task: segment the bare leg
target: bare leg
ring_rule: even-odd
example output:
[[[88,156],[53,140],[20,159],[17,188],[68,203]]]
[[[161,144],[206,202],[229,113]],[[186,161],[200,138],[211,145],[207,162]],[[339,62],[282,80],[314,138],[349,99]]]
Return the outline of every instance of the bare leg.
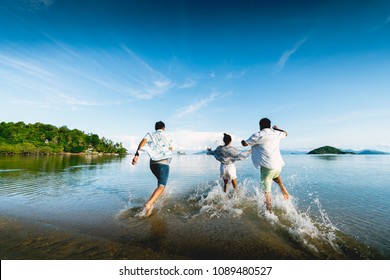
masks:
[[[266,209],[271,212],[272,212],[271,197],[271,193],[269,192],[265,192],[265,193]]]
[[[225,193],[227,189],[228,180],[227,179],[223,179],[224,181],[224,188],[223,189]]]
[[[161,185],[159,186],[158,186],[147,203],[145,204],[146,214],[148,217],[151,213],[152,209],[152,207],[157,199],[159,198],[164,191],[165,187]]]
[[[285,200],[289,199],[289,194],[285,187],[284,186],[282,180],[280,176],[277,177],[273,179],[279,186],[283,195]]]
[[[235,191],[237,191],[237,179],[232,179],[232,184]]]

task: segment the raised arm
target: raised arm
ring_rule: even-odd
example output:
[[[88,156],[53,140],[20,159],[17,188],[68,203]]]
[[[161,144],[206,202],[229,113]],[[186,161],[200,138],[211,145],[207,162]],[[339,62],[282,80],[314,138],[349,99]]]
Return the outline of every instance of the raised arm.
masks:
[[[139,150],[147,143],[147,139],[142,139],[138,146],[137,150],[133,159],[132,162],[133,165],[136,165],[139,157]]]
[[[278,126],[275,125],[274,124],[273,129],[277,131],[284,132],[286,135],[287,138],[288,134],[285,130],[280,129]]]

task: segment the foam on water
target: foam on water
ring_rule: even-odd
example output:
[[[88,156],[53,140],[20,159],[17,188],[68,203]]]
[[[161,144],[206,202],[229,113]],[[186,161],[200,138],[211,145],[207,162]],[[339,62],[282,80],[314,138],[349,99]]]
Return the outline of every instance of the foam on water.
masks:
[[[179,221],[186,223],[190,221],[193,224],[202,224],[205,229],[209,230],[208,234],[213,234],[211,228],[204,227],[207,221],[220,220],[219,224],[223,227],[232,221],[239,220],[244,224],[252,224],[256,231],[262,232],[262,224],[267,223],[277,235],[288,243],[292,240],[294,244],[298,244],[314,254],[321,255],[324,251],[335,256],[343,254],[338,244],[343,243],[337,235],[338,229],[334,226],[322,205],[319,196],[313,195],[305,198],[311,200],[310,206],[305,209],[299,209],[298,199],[291,195],[289,200],[284,199],[277,185],[273,184],[272,197],[273,213],[266,210],[264,194],[260,189],[258,181],[249,178],[245,178],[237,185],[238,191],[234,190],[229,183],[227,193],[223,192],[223,180],[216,180],[196,186],[193,190],[182,197],[178,198],[176,191],[180,186],[180,182],[172,182],[161,197],[157,200],[152,215],[158,215],[173,224]],[[147,223],[146,214],[142,207],[149,197],[132,197],[129,193],[129,201],[127,207],[117,215],[118,221],[125,221],[128,226],[133,227],[132,224],[139,226],[140,219]],[[225,234],[229,235],[229,228]]]
[[[336,236],[335,231],[338,230],[334,227],[325,211],[321,206],[320,199],[316,198],[312,201],[318,208],[321,221],[316,221],[317,218],[310,215],[310,209],[300,210],[295,203],[295,198],[291,194],[289,199],[285,200],[282,195],[277,186],[273,186],[272,197],[273,212],[272,213],[266,210],[264,194],[259,188],[254,188],[254,193],[256,198],[259,217],[262,217],[274,226],[282,229],[288,231],[289,235],[297,241],[311,249],[311,250],[318,251],[316,245],[320,242],[325,242],[333,247],[336,252],[340,252],[336,242]]]

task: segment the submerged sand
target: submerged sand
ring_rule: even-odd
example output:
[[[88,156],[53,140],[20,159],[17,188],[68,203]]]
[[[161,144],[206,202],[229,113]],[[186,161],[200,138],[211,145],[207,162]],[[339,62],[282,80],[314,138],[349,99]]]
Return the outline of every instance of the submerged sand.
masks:
[[[107,259],[180,259],[183,257],[177,256],[171,256],[140,246],[126,245],[113,241],[98,237],[70,231],[66,231],[53,225],[0,216],[0,258],[3,260],[24,260],[28,259],[55,260]]]

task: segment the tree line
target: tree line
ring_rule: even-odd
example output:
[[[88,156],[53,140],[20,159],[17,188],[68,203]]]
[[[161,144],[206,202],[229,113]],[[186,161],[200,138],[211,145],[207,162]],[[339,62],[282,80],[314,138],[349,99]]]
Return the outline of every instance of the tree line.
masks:
[[[52,125],[39,123],[31,124],[26,124],[23,122],[12,123],[14,122],[0,122],[0,153],[4,154],[39,154],[62,153],[107,153],[126,154],[127,150],[122,145],[122,143],[116,143],[103,137],[101,138],[96,134],[91,133],[87,134],[77,129],[70,129],[66,126],[56,127]]]

